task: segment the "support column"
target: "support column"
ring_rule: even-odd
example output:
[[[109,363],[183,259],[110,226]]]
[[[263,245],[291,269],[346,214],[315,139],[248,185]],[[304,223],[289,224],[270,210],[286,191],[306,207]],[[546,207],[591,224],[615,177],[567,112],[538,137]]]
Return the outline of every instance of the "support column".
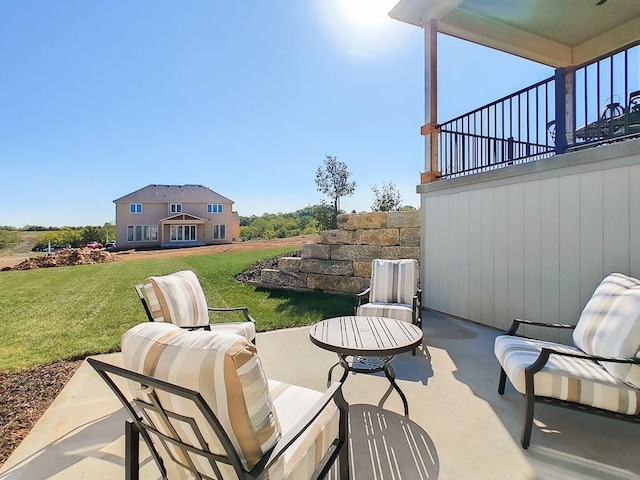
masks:
[[[435,180],[439,177],[438,166],[438,136],[439,130],[437,122],[437,20],[431,19],[424,27],[425,82],[425,124],[421,128],[421,134],[425,136],[425,172],[421,174],[421,183],[428,183]]]

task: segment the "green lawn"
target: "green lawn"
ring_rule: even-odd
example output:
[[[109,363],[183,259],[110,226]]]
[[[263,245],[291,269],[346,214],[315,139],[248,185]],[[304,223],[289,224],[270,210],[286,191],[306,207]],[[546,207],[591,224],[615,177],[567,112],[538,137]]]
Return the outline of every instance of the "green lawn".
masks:
[[[148,276],[166,274],[185,269],[192,269],[201,281],[209,306],[247,306],[256,321],[258,331],[308,325],[327,317],[351,313],[354,302],[349,296],[260,289],[236,281],[235,276],[253,263],[287,252],[292,249],[271,249],[258,251],[110,263],[103,264],[18,271],[0,272],[0,373],[12,372],[64,359],[79,358],[91,354],[119,351],[122,334],[135,324],[146,321],[146,316],[132,286],[141,282]]]

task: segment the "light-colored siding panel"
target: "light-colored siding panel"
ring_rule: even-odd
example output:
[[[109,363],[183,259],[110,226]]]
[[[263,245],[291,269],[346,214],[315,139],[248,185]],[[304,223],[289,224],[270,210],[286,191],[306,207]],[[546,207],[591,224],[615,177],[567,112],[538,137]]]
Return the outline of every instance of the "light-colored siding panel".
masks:
[[[458,286],[457,290],[458,304],[458,315],[463,318],[469,318],[473,319],[478,318],[474,315],[470,315],[469,301],[470,287],[470,263],[477,260],[470,257],[470,242],[472,242],[470,234],[470,192],[463,192],[459,194],[458,210],[459,214],[458,223],[458,237],[457,241],[458,265]]]
[[[604,226],[603,230],[604,238],[604,275],[614,272],[629,274],[630,263],[629,256],[630,252],[629,245],[630,226],[629,221],[629,167],[624,167],[603,171],[603,216]]]
[[[438,239],[438,216],[437,207],[439,202],[438,198],[429,198],[424,201],[423,210],[425,213],[423,217],[423,234],[425,237],[424,251],[422,257],[424,265],[423,286],[423,295],[426,297],[424,302],[425,307],[439,310],[438,295],[438,248],[439,244]]]
[[[541,321],[549,323],[558,323],[560,316],[560,218],[559,193],[559,181],[556,177],[541,182],[541,220],[540,224],[541,240],[541,255],[540,264],[541,286],[540,296],[541,302]],[[550,329],[549,338],[556,341],[560,339],[560,332],[556,329],[552,334]]]
[[[458,286],[458,241],[459,223],[458,219],[459,213],[459,194],[448,195],[447,215],[448,219],[447,246],[448,250],[447,258],[448,282],[445,293],[448,309],[447,311],[453,315],[459,316],[457,296]]]
[[[448,215],[448,195],[438,198],[438,209],[437,216],[438,222],[437,226],[438,234],[438,249],[436,253],[438,296],[438,310],[449,313],[448,297],[449,279],[449,273],[450,269],[447,261],[449,257],[448,252],[449,250],[448,237],[449,232],[448,227],[449,216]]]
[[[517,318],[522,318],[524,307],[524,220],[523,216],[524,212],[524,187],[522,183],[508,186],[508,247],[507,251],[508,259],[508,280],[509,284],[508,297],[508,315],[510,319]]]
[[[480,321],[482,309],[481,283],[482,259],[480,247],[480,238],[482,229],[481,216],[481,207],[482,197],[480,189],[470,192],[469,203],[470,216],[469,219],[469,250],[470,262],[468,274],[471,291],[469,298],[469,304],[470,318],[476,321]]]
[[[490,325],[495,325],[494,296],[494,280],[495,276],[494,259],[495,252],[494,229],[495,204],[494,203],[494,189],[484,189],[481,193],[481,232],[479,237],[481,246],[480,253],[482,265],[481,280],[481,290],[482,303],[481,322]],[[472,231],[472,238],[478,239],[478,232]]]
[[[559,178],[559,189],[560,209],[559,213],[560,231],[560,260],[559,264],[560,286],[560,319],[561,323],[575,324],[579,316],[580,308],[581,245],[580,240],[580,178],[577,174]],[[570,334],[560,334],[561,339],[566,343],[571,340]]]
[[[580,304],[582,309],[591,296],[595,288],[603,278],[604,268],[604,244],[603,227],[604,223],[603,198],[603,175],[602,171],[583,173],[580,177],[580,225],[581,267]]]
[[[508,212],[507,208],[508,204],[508,187],[501,186],[494,189],[495,212],[494,235],[495,242],[494,255],[495,274],[494,279],[494,297],[495,319],[493,325],[502,329],[507,329],[511,322],[509,315],[507,298],[509,290],[508,275],[508,255],[506,255],[508,248]]]
[[[524,287],[523,312],[524,318],[540,322],[541,298],[541,190],[540,181],[524,183],[523,202],[524,213],[523,218],[524,225],[523,258],[524,264],[523,277]],[[525,335],[540,338],[540,327],[529,327],[524,330]]]
[[[629,234],[630,242],[630,275],[640,279],[640,165],[630,167],[629,172],[629,200],[630,204],[629,215],[629,226],[630,230]]]

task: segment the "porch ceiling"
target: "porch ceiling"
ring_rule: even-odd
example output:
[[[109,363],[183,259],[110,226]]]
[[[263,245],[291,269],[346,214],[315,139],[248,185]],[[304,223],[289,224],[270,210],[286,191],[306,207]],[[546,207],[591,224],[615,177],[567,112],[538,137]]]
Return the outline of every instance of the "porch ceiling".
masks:
[[[438,31],[482,45],[555,67],[582,64],[640,39],[640,0],[608,0],[597,6],[598,0],[531,0],[516,2],[512,0],[400,0],[389,14],[394,19],[421,27],[433,19],[437,20]]]

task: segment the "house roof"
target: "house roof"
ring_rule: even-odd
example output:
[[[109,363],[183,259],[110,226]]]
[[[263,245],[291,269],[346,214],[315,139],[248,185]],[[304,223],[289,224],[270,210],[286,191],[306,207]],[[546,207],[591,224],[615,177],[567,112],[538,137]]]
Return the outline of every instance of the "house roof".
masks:
[[[640,0],[544,0],[400,0],[388,15],[403,22],[423,27],[432,20],[437,20],[437,31],[554,67],[561,67],[583,64],[640,40]]]
[[[233,201],[202,185],[162,185],[152,184],[112,201],[115,203],[205,203],[234,203]]]
[[[194,223],[206,223],[207,220],[204,219],[195,215],[185,213],[181,213],[164,218],[159,220],[160,223],[169,224]]]

